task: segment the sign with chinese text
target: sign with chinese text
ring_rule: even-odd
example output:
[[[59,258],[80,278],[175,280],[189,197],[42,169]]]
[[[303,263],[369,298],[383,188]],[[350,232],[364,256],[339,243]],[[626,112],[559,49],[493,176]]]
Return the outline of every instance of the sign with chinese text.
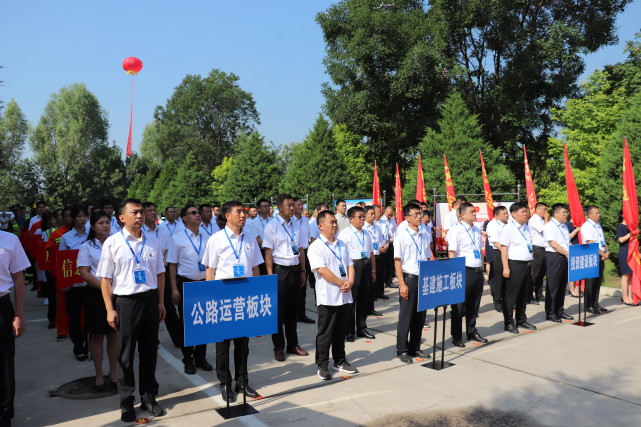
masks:
[[[589,243],[591,244],[571,245],[569,249],[568,272],[568,281],[576,281],[584,279],[594,278],[599,276],[599,263],[600,259],[599,248],[599,243]]]
[[[271,275],[228,280],[222,280],[195,282],[186,282],[183,286],[183,306],[184,338],[185,346],[189,346],[219,342],[228,339],[272,334],[277,332],[278,306],[277,275]]]
[[[34,254],[38,264],[38,270],[47,270],[46,266],[47,262],[48,253],[45,249],[46,242],[42,240],[36,240],[33,245],[34,249]]]
[[[459,257],[442,260],[426,261],[419,262],[418,305],[417,311],[423,311],[445,305],[456,304],[465,301],[465,257]]]
[[[56,252],[57,287],[61,288],[69,287],[75,284],[85,282],[80,276],[76,266],[76,263],[79,250],[60,250]]]

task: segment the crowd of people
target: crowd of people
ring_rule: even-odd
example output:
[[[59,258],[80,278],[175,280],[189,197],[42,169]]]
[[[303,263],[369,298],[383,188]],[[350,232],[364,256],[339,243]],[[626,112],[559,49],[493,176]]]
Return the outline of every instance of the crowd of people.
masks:
[[[288,354],[307,357],[310,353],[299,344],[297,322],[317,323],[315,350],[316,373],[321,380],[331,380],[333,371],[354,374],[359,370],[348,362],[345,342],[377,338],[367,324],[368,315],[381,316],[375,302],[388,299],[385,288],[399,288],[396,355],[401,363],[413,363],[414,358],[430,358],[429,353],[421,349],[422,332],[426,321],[426,311],[418,311],[419,262],[434,259],[436,232],[428,205],[413,199],[403,207],[403,221],[397,225],[394,208],[360,203],[348,209],[345,200],[337,200],[334,211],[322,202],[310,212],[300,199],[281,193],[276,200],[276,209],[264,198],[251,207],[232,200],[220,206],[207,204],[166,207],[161,221],[155,203],[126,198],[117,207],[108,199],[94,206],[67,207],[50,211],[44,202],[38,202],[30,217],[19,205],[12,208],[13,218],[3,218],[0,234],[0,365],[4,374],[0,383],[0,427],[9,426],[13,416],[15,339],[24,333],[24,285],[29,282],[47,306],[48,327],[56,330],[56,341],[71,340],[74,358],[94,361],[96,391],[105,391],[109,386],[120,395],[121,420],[129,422],[136,420],[134,358],[137,346],[140,364],[137,385],[142,410],[155,417],[165,413],[156,400],[159,388],[156,373],[159,322],[163,321],[174,345],[181,350],[185,374],[215,370],[223,399],[233,402],[241,392],[250,397],[261,396],[250,384],[247,366],[250,339],[243,337],[216,343],[215,367],[207,360],[206,345],[185,346],[183,328],[183,291],[185,283],[275,274],[278,284],[278,331],[271,336],[275,361],[285,362]],[[487,342],[476,327],[486,274],[496,310],[503,314],[505,330],[516,335],[520,329],[537,329],[527,318],[527,305],[544,301],[546,320],[556,322],[573,318],[563,310],[566,292],[579,294],[580,287],[567,289],[568,249],[580,230],[584,243],[598,243],[600,256],[600,277],[585,281],[586,310],[595,316],[608,311],[599,304],[599,292],[609,251],[596,205],[585,208],[588,219],[581,228],[570,225],[567,205],[538,203],[532,216],[527,206],[519,202],[493,208],[494,219],[476,227],[476,209],[460,195],[443,221],[442,232],[447,241],[447,256],[465,258],[465,301],[451,306],[451,334],[453,346],[464,347],[463,324],[468,341]],[[76,265],[81,282],[65,288],[56,285],[56,270],[38,264],[33,253],[25,254],[28,239],[41,239],[50,257],[58,250],[78,250]],[[632,305],[626,247],[631,234],[623,221],[616,232],[620,245],[622,303]],[[307,315],[306,301],[313,298],[317,311],[316,321]],[[232,377],[229,354],[232,340],[234,345],[234,373]],[[103,370],[103,353],[106,346],[108,371]],[[15,289],[14,307],[9,296],[11,287]],[[307,288],[313,289],[313,297],[308,297]]]

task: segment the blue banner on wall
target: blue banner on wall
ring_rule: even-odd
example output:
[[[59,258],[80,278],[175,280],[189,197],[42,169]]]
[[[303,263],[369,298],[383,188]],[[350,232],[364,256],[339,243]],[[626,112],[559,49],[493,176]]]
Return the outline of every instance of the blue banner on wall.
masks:
[[[183,318],[185,346],[189,346],[219,342],[228,339],[272,334],[277,332],[278,307],[277,294],[277,275],[251,277],[232,280],[221,280],[197,282],[185,282],[183,289]]]
[[[423,311],[445,305],[456,304],[465,301],[465,257],[457,257],[444,260],[424,261],[419,262],[419,281],[418,285],[419,295],[417,311]]]
[[[568,272],[568,281],[576,281],[584,279],[594,278],[599,276],[599,264],[600,260],[599,247],[599,243],[589,243],[591,244],[571,245],[569,249]]]

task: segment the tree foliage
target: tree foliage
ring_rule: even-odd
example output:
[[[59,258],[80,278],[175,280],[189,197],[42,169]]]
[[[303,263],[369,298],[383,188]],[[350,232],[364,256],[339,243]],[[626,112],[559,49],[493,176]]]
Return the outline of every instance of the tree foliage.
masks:
[[[214,200],[220,203],[224,203],[225,186],[231,165],[233,164],[233,157],[226,157],[222,159],[222,163],[212,170],[211,174],[211,184],[213,199]]]
[[[349,184],[352,189],[352,195],[356,197],[361,197],[370,195],[372,191],[373,163],[367,160],[368,146],[363,143],[362,138],[355,134],[348,131],[345,125],[340,124],[333,127],[333,135],[338,153],[341,155],[347,167],[346,172],[349,177]],[[384,175],[379,170],[379,176]]]
[[[193,203],[197,205],[210,201],[211,197],[211,189],[208,175],[198,167],[198,161],[193,153],[187,153],[184,159],[177,168],[172,180],[165,187],[160,200],[158,204],[164,208],[171,206],[182,207],[188,203]]]
[[[0,116],[0,171],[9,171],[16,165],[20,159],[28,136],[29,128],[27,121],[15,100],[11,99],[7,105],[2,116]]]

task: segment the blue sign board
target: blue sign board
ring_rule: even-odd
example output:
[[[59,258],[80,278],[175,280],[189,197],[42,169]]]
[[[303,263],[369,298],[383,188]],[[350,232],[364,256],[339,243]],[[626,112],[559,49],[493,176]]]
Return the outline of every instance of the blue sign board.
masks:
[[[455,304],[465,301],[465,257],[459,257],[442,260],[426,261],[419,261],[418,306],[417,311],[422,311],[446,305]]]
[[[584,279],[594,278],[599,276],[599,264],[600,260],[599,247],[599,243],[589,243],[591,244],[571,245],[569,249],[568,276],[568,281],[576,281]]]
[[[277,332],[278,307],[277,294],[277,275],[270,275],[228,280],[221,280],[194,282],[185,282],[183,289],[183,310],[184,338],[185,346],[190,346],[218,342],[228,339],[272,334]]]

